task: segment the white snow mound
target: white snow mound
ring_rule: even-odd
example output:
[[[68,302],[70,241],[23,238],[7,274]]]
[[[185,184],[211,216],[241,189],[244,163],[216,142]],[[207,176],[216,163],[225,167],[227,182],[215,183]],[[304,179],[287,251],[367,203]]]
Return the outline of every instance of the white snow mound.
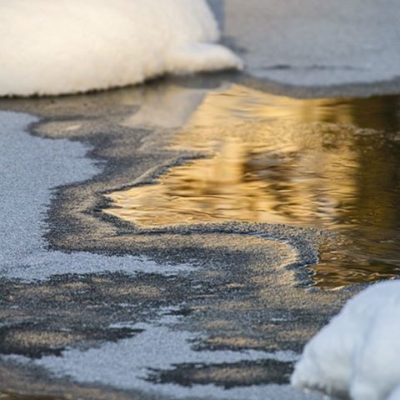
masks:
[[[11,0],[0,0],[0,96],[56,95],[122,86],[139,83],[149,78],[165,74],[183,74],[206,71],[241,68],[243,63],[228,49],[215,43],[219,38],[217,23],[205,0]]]
[[[400,400],[400,385],[398,385],[396,389],[393,391],[388,399],[389,400]]]
[[[321,390],[329,394],[349,396],[353,400],[400,400],[400,281],[390,281],[373,285],[357,295],[346,304],[341,312],[306,345],[302,356],[295,368],[291,381],[294,386]]]

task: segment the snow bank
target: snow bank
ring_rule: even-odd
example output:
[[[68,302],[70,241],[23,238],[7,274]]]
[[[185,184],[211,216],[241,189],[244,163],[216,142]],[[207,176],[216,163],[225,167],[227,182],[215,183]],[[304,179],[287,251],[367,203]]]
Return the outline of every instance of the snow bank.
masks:
[[[353,400],[377,400],[381,399],[400,400],[400,333],[400,281],[391,281],[374,285],[363,291],[348,302],[340,313],[307,344],[292,376],[292,384],[299,387],[323,390],[329,394],[349,395]]]
[[[400,384],[392,393],[388,399],[389,400],[400,400]]]
[[[167,73],[180,74],[235,68],[241,68],[241,61],[228,49],[215,43],[219,38],[219,31],[215,20],[205,0],[53,0],[0,0],[0,52],[1,56],[0,79],[0,96],[15,95],[52,95],[102,89],[139,83],[149,78]]]

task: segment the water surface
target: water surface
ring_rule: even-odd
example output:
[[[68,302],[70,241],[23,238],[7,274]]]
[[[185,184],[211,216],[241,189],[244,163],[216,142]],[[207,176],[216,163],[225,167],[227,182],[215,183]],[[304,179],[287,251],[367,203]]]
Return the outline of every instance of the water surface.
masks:
[[[177,130],[168,148],[193,152],[193,159],[166,172],[155,184],[138,186],[108,194],[113,203],[105,212],[141,226],[154,226],[229,221],[235,220],[315,226],[339,233],[334,244],[322,246],[320,263],[314,267],[314,284],[325,287],[339,287],[350,283],[397,277],[400,269],[400,147],[399,122],[400,100],[395,96],[374,97],[362,99],[294,99],[272,95],[238,85],[232,85],[207,95],[183,127]]]

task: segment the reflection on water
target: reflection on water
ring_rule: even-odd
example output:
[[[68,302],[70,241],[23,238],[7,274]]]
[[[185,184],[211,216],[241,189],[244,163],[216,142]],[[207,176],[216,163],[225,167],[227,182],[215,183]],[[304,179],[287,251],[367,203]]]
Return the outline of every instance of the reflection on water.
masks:
[[[185,224],[226,220],[236,220],[307,225],[324,227],[341,233],[338,247],[321,249],[321,263],[315,267],[315,283],[322,286],[339,286],[354,281],[364,281],[397,276],[400,265],[400,214],[398,205],[400,198],[400,141],[397,135],[399,120],[399,98],[391,96],[362,99],[323,99],[301,100],[275,96],[236,85],[223,90],[209,93],[170,144],[170,148],[207,154],[205,158],[199,158],[173,168],[158,179],[156,184],[135,187],[109,194],[113,204],[105,212],[142,226]]]

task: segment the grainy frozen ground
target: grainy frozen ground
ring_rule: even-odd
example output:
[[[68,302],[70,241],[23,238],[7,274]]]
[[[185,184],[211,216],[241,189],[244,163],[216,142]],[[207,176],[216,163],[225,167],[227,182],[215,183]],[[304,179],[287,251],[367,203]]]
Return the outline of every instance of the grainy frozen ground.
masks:
[[[341,2],[249,0],[212,0],[213,6],[223,20],[224,40],[237,48],[247,63],[246,75],[208,76],[175,83],[167,81],[141,88],[57,99],[0,100],[0,109],[32,114],[0,112],[0,198],[2,206],[0,254],[0,391],[18,393],[102,399],[151,399],[171,396],[177,398],[313,399],[319,396],[300,393],[286,385],[293,363],[305,341],[331,316],[350,293],[343,291],[327,293],[307,290],[298,285],[308,280],[304,265],[314,262],[319,236],[317,232],[286,227],[235,224],[213,227],[173,228],[155,232],[141,231],[101,216],[102,193],[136,182],[151,182],[166,166],[181,162],[189,154],[178,154],[162,149],[173,128],[181,126],[201,102],[205,93],[225,80],[235,80],[282,93],[306,96],[360,94],[396,91],[399,66],[399,9],[395,1],[359,1]]]
[[[304,341],[339,304],[337,295],[310,292],[296,285],[306,276],[304,265],[315,261],[315,251],[318,240],[317,232],[280,226],[236,224],[174,228],[153,232],[125,228],[124,238],[119,236],[117,222],[101,221],[96,215],[87,224],[81,202],[82,196],[88,201],[86,211],[90,211],[100,193],[116,184],[115,175],[128,182],[136,178],[137,171],[171,160],[172,154],[160,152],[154,159],[154,151],[164,134],[146,132],[143,145],[136,148],[131,143],[143,137],[143,131],[123,126],[128,119],[132,125],[131,109],[125,110],[127,91],[112,99],[117,118],[107,122],[111,131],[107,145],[102,141],[103,110],[94,104],[87,117],[60,118],[59,112],[73,115],[88,99],[65,98],[58,104],[44,100],[38,101],[40,118],[9,112],[0,112],[1,163],[8,172],[0,182],[3,204],[0,314],[2,318],[0,350],[2,357],[3,377],[16,364],[36,373],[36,381],[46,382],[48,370],[57,377],[39,390],[16,374],[3,380],[3,390],[51,394],[56,383],[58,390],[71,394],[71,386],[65,379],[69,377],[80,384],[105,385],[116,397],[119,389],[129,397],[140,391],[142,396],[161,396],[211,398],[304,398],[303,394],[287,386],[288,375]],[[147,123],[145,116],[152,106],[153,92],[158,95],[171,91],[169,84],[147,88],[145,97],[139,96],[144,112],[134,114],[141,125]],[[173,87],[173,97],[167,97],[166,107],[174,97],[198,100],[196,89]],[[104,156],[101,164],[84,156],[93,148]],[[125,148],[130,148],[130,166],[120,164],[119,156]],[[105,152],[114,162],[104,162]],[[78,395],[83,396],[82,389],[78,386]],[[65,135],[74,142],[60,138]]]
[[[214,2],[216,8],[223,19],[223,30],[228,42],[238,49],[247,64],[247,71],[257,77],[291,85],[324,86],[389,81],[399,77],[400,65],[399,45],[400,41],[400,10],[397,0],[386,0],[379,2],[372,0],[329,1],[307,0],[290,0],[286,1],[272,0],[227,0],[222,2]]]

